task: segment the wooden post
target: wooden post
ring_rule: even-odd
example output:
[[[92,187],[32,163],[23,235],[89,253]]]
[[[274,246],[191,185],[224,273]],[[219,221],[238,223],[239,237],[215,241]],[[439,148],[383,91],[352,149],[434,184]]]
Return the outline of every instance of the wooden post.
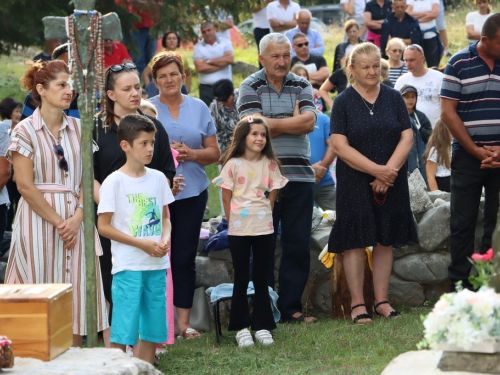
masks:
[[[350,316],[351,296],[348,287],[343,264],[343,254],[336,254],[334,260],[334,264],[332,268],[332,319],[351,319]],[[363,290],[365,303],[368,313],[371,313],[374,302],[373,281],[372,271],[370,270],[367,259],[365,260],[364,275],[364,283]]]
[[[93,119],[96,109],[94,99],[96,94],[93,90],[97,72],[95,57],[97,51],[90,48],[90,29],[92,14],[87,12],[94,12],[95,0],[74,0],[75,10],[75,17],[78,21],[78,50],[71,53],[78,54],[82,62],[87,62],[88,53],[90,53],[90,65],[83,70],[78,65],[74,63],[76,87],[80,87],[84,92],[78,92],[78,106],[81,122],[81,134],[82,170],[84,217],[84,230],[86,277],[86,295],[87,347],[96,347],[98,343],[97,338],[97,299],[96,274],[95,230],[93,188],[94,177],[93,164]],[[66,17],[44,17],[45,33],[46,39],[54,39],[66,37]],[[120,21],[116,13],[110,13],[102,18],[102,35],[104,39],[122,40]],[[87,81],[86,86],[84,77]]]

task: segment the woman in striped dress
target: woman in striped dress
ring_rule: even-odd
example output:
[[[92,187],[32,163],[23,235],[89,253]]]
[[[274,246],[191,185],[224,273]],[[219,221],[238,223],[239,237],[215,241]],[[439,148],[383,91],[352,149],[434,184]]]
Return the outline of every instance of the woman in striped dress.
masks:
[[[72,89],[68,84],[69,74],[67,65],[60,60],[40,63],[32,63],[22,80],[23,87],[32,92],[33,98],[41,104],[32,115],[18,124],[14,130],[6,157],[13,163],[18,189],[22,196],[18,206],[13,229],[11,246],[6,275],[6,283],[14,284],[61,283],[71,283],[73,287],[73,346],[81,346],[81,336],[86,334],[86,272],[84,250],[82,197],[81,193],[82,181],[81,130],[79,120],[65,115],[62,111],[70,106],[72,95]],[[105,306],[98,258],[96,257],[97,322],[99,331],[109,327]],[[96,254],[101,252],[100,244],[96,236]]]

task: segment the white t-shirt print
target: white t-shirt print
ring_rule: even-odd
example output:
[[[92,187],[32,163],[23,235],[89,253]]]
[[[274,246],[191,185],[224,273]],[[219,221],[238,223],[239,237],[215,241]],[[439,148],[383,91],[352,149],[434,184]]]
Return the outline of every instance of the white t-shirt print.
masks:
[[[139,178],[130,177],[122,172],[116,171],[107,177],[100,188],[100,201],[97,214],[113,212],[111,225],[122,232],[134,237],[160,242],[162,233],[162,217],[163,207],[173,202],[174,198],[164,174],[156,170],[146,168],[146,174]],[[122,271],[140,271],[166,269],[170,267],[168,256],[160,258],[152,257],[140,249],[111,240],[111,247],[113,262],[112,274]]]

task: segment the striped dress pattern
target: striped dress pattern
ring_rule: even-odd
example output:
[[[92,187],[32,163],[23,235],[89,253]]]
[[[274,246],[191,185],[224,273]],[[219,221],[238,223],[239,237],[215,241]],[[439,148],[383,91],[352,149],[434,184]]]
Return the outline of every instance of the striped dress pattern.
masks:
[[[56,228],[34,212],[24,198],[20,198],[14,222],[11,245],[5,279],[7,284],[71,283],[73,287],[73,335],[86,335],[86,267],[85,263],[83,222],[74,249],[66,250]],[[11,142],[6,155],[7,159],[12,162],[12,153],[17,152],[33,161],[33,170],[34,184],[52,208],[65,220],[72,216],[75,212],[82,180],[81,129],[80,120],[63,114],[63,122],[57,140],[44,123],[39,108],[32,115],[18,124],[11,135]],[[101,331],[109,326],[102,285],[100,266],[97,255],[102,253],[100,243],[96,232],[95,240],[96,250],[96,262],[97,319],[98,331]],[[59,167],[54,148],[58,143],[62,146],[69,169],[67,173]]]

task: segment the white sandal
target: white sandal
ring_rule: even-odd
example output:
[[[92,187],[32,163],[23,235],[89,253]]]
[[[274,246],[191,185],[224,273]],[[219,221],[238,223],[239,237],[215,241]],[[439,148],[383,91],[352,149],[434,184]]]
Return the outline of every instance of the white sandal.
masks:
[[[236,336],[236,340],[238,344],[239,347],[244,347],[253,346],[254,344],[250,331],[246,328],[239,331]]]
[[[255,333],[255,338],[257,341],[258,342],[263,345],[270,345],[274,343],[274,341],[271,333],[267,330],[260,330]]]

